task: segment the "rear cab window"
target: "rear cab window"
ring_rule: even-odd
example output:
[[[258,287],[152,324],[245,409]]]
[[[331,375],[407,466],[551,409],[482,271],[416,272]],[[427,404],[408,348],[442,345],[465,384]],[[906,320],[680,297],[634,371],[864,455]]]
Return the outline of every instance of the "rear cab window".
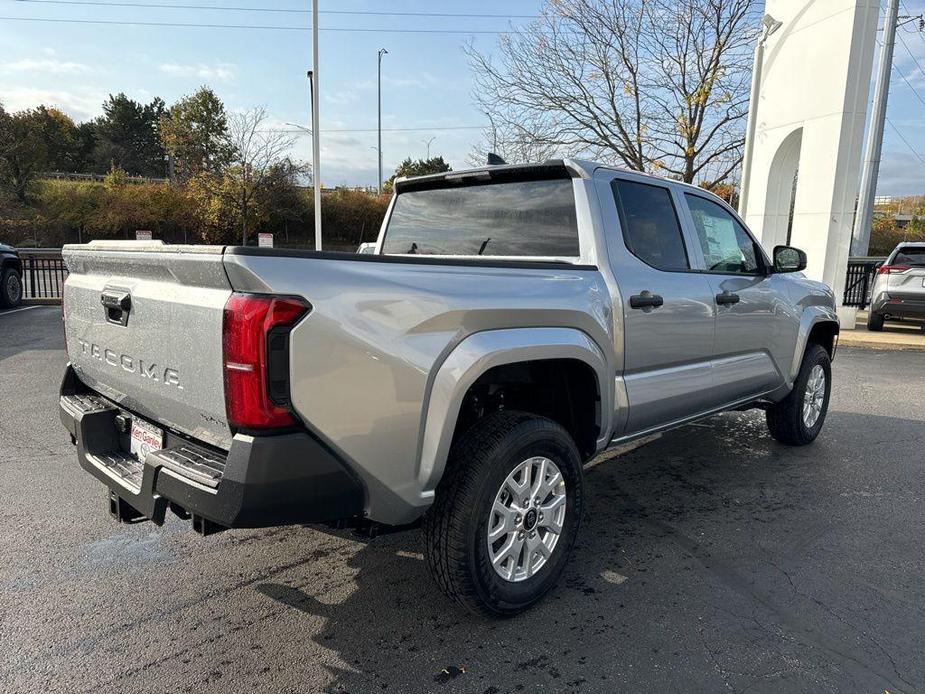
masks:
[[[404,254],[445,256],[577,259],[580,255],[575,196],[571,177],[549,179],[458,182],[452,180],[431,182],[427,187],[398,192],[384,236],[382,251],[386,255]]]

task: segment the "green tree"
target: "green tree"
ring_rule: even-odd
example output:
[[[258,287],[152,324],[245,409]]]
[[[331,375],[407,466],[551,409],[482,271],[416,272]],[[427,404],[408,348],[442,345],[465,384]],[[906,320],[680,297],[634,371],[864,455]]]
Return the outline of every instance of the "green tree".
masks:
[[[97,123],[94,121],[85,121],[76,126],[75,143],[73,167],[73,171],[83,173],[89,173],[98,172],[95,163],[96,150],[98,142],[97,131]]]
[[[114,166],[123,169],[130,175],[161,177],[165,175],[165,150],[158,131],[159,125],[166,112],[164,101],[157,97],[148,104],[143,104],[130,99],[122,92],[114,96],[110,95],[103,105],[103,115],[93,123],[92,134],[85,131],[80,136],[86,139],[89,135],[93,142],[93,169],[100,173],[108,171]]]
[[[4,186],[14,194],[19,202],[25,202],[29,186],[39,173],[46,169],[49,159],[49,150],[45,132],[50,126],[48,117],[44,107],[19,112],[9,115],[4,111],[0,120],[0,177]]]
[[[218,175],[230,161],[233,149],[229,141],[228,120],[223,103],[212,90],[202,86],[195,94],[181,98],[160,121],[160,136],[166,151],[175,159],[175,174],[182,183],[203,172]]]
[[[39,106],[35,111],[35,116],[45,150],[45,170],[54,171],[73,171],[77,150],[77,127],[72,119],[60,110],[54,107]]]
[[[452,170],[449,165],[442,156],[436,156],[428,159],[423,159],[413,160],[409,157],[402,161],[396,169],[394,174],[385,183],[384,192],[391,193],[394,180],[399,177],[412,177],[447,172]]]

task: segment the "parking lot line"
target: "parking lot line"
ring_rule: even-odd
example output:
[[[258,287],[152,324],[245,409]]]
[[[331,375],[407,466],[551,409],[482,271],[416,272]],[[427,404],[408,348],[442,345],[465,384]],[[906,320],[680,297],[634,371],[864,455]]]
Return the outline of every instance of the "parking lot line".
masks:
[[[31,306],[27,306],[14,309],[7,311],[0,311],[0,317],[23,311],[42,307],[42,305],[33,305]]]

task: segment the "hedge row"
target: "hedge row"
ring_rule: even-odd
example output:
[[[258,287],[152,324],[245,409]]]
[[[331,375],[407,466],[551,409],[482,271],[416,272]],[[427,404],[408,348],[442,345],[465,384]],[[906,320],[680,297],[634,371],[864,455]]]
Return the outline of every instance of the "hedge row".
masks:
[[[94,239],[133,239],[137,230],[151,230],[154,237],[170,243],[241,243],[240,223],[219,214],[216,222],[214,203],[193,187],[154,183],[111,185],[101,182],[44,180],[36,183],[27,205],[19,205],[11,200],[0,200],[0,242],[21,246],[57,247],[63,244]],[[361,242],[375,240],[390,198],[353,190],[337,189],[323,194],[322,221],[326,245],[333,248],[354,248]],[[271,209],[256,209],[249,230],[249,243],[256,243],[256,232],[273,232],[276,245],[311,248],[314,240],[314,207],[311,189],[296,188],[278,199],[280,204]]]

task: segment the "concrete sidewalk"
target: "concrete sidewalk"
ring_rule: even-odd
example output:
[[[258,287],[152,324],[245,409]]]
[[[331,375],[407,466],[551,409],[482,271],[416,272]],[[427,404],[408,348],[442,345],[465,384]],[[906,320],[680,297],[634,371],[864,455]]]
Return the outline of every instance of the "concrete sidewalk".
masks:
[[[885,322],[882,332],[872,332],[867,330],[867,311],[858,311],[855,330],[843,325],[839,337],[839,346],[846,346],[890,350],[918,350],[925,351],[925,332],[922,328],[923,323],[919,322],[906,321],[902,322],[890,321]]]

